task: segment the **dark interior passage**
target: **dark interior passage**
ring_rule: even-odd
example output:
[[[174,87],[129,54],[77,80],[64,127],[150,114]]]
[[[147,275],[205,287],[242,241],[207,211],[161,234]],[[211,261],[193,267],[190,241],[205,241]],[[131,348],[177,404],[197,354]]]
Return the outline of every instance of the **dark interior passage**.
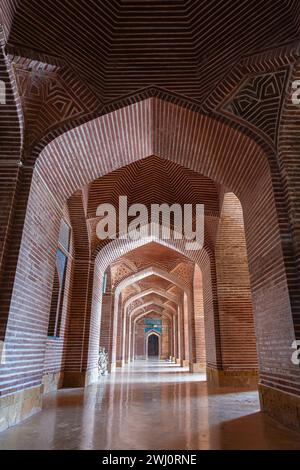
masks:
[[[148,356],[158,356],[159,354],[159,339],[157,335],[153,334],[149,336],[148,341]]]

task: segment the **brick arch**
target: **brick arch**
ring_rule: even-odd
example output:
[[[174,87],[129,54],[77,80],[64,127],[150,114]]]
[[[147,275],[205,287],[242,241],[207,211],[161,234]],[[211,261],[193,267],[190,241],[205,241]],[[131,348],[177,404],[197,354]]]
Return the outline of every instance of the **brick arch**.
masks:
[[[121,291],[132,283],[150,276],[153,275],[166,279],[181,289],[184,293],[187,299],[187,310],[186,315],[188,322],[187,328],[189,341],[187,342],[190,349],[187,353],[189,358],[191,358],[193,341],[192,340],[192,297],[189,289],[176,275],[155,267],[149,267],[132,274],[120,282],[115,291],[114,300],[114,313],[113,336],[112,352],[111,355],[113,368],[116,362],[117,350],[118,326],[118,325],[121,320],[120,316],[119,299]],[[126,331],[123,331],[123,338],[126,334]],[[148,304],[153,304],[153,301]]]
[[[204,245],[202,250],[189,250],[185,248],[186,240],[184,236],[181,240],[174,239],[174,233],[172,229],[170,229],[170,239],[168,240],[163,238],[161,232],[157,234],[152,224],[145,224],[145,228],[149,235],[146,237],[142,237],[138,240],[124,239],[117,239],[110,242],[99,251],[95,259],[95,271],[105,271],[107,267],[126,254],[135,249],[143,246],[149,243],[154,242],[175,251],[179,253],[188,260],[197,263],[201,266],[207,259],[211,259],[213,255],[211,250],[208,246]]]
[[[151,309],[148,311],[140,314],[131,322],[129,330],[129,336],[127,349],[125,357],[125,363],[127,359],[128,362],[133,359],[134,345],[134,336],[132,333],[133,327],[134,329],[134,324],[136,324],[138,320],[150,313],[151,313]],[[173,330],[173,320],[174,316],[172,317],[173,316],[165,311],[158,315],[160,315],[168,319],[172,328],[171,338],[175,336],[175,332]]]
[[[124,316],[122,333],[123,337],[122,344],[122,358],[129,357],[129,353],[128,349],[130,346],[131,328],[132,316],[140,309],[152,304],[157,305],[155,301],[151,301],[150,303],[145,302],[132,310],[127,314],[127,309],[130,304],[136,300],[142,298],[146,296],[150,293],[156,293],[161,296],[168,300],[178,302],[178,297],[162,290],[156,289],[148,289],[137,294],[129,298],[125,303],[123,308]],[[173,316],[179,313],[171,306],[166,304],[165,306],[163,302],[159,305],[163,307],[165,312],[171,311]],[[125,333],[128,329],[129,335],[129,339]]]
[[[126,310],[129,305],[136,300],[137,300],[152,293],[155,293],[171,301],[176,302],[176,300],[178,300],[176,295],[172,294],[161,289],[155,288],[149,288],[127,299],[124,305],[124,310]]]
[[[246,125],[237,122],[229,116],[223,115],[206,105],[201,105],[197,104],[192,100],[161,88],[157,86],[152,85],[142,90],[131,93],[129,96],[123,97],[110,103],[98,106],[97,109],[83,114],[79,117],[67,119],[59,124],[55,123],[55,127],[43,135],[39,142],[31,149],[31,153],[27,157],[27,164],[34,165],[39,156],[48,145],[71,129],[74,129],[87,123],[92,120],[100,118],[108,114],[144,101],[150,99],[156,98],[204,116],[209,117],[222,124],[238,131],[257,143],[266,153],[271,160],[275,159],[274,150],[262,137]]]
[[[97,359],[96,351],[99,340],[98,336],[99,328],[98,318],[102,303],[101,284],[104,273],[110,264],[122,256],[138,247],[145,245],[153,241],[178,252],[192,261],[198,264],[203,273],[204,281],[203,285],[205,310],[206,314],[205,319],[206,324],[205,333],[207,337],[206,341],[207,347],[207,364],[214,366],[220,364],[221,356],[219,343],[220,339],[218,317],[218,306],[217,295],[215,287],[215,275],[214,258],[209,248],[205,247],[199,251],[191,251],[185,249],[185,239],[181,240],[174,240],[172,229],[171,233],[172,240],[165,240],[154,235],[151,231],[151,224],[149,224],[149,237],[136,240],[124,240],[120,239],[111,241],[99,252],[95,260],[93,297],[90,321],[84,323],[90,325],[90,332],[86,336],[91,338],[87,343],[89,344],[88,357],[88,367],[92,369]],[[191,347],[194,352],[195,349],[195,338],[194,329],[195,325],[193,319],[192,324],[192,340]],[[191,287],[182,280],[182,284],[187,288]],[[121,335],[121,328],[118,329],[119,335]],[[180,339],[183,345],[184,339]],[[118,346],[120,351],[120,343]]]
[[[256,315],[262,325],[264,316],[271,317],[262,306],[261,297],[275,314],[278,323],[277,334],[280,338],[281,352],[279,359],[283,371],[292,369],[289,359],[289,345],[294,336],[293,327],[294,320],[289,296],[294,288],[294,273],[290,274],[286,267],[285,253],[290,250],[291,244],[287,237],[282,236],[287,227],[278,223],[278,201],[276,194],[281,192],[279,171],[277,166],[269,161],[267,156],[259,146],[248,137],[211,118],[163,101],[153,98],[135,104],[111,113],[71,131],[53,141],[56,152],[49,154],[51,144],[43,150],[38,165],[42,174],[46,171],[52,159],[52,166],[56,167],[55,160],[62,159],[62,149],[72,149],[73,165],[77,160],[81,175],[93,174],[93,178],[100,176],[136,159],[152,154],[171,159],[205,175],[226,186],[236,193],[243,205],[252,285]],[[104,150],[108,158],[103,162],[96,158],[95,166],[84,164],[84,154],[80,140],[82,129],[86,127],[86,135],[97,134],[95,146],[89,149],[92,156],[98,151]],[[264,326],[258,327],[261,340],[261,354],[262,362],[266,362],[265,370],[272,366],[265,353],[268,341]],[[71,190],[85,183],[84,176],[79,177],[77,183],[73,176],[60,186]],[[279,377],[270,379],[266,377],[265,382],[273,385]],[[274,287],[274,281],[280,284],[280,289]],[[266,299],[266,290],[271,299],[269,303]],[[286,322],[290,323],[287,330],[282,324]],[[271,274],[268,280],[265,275],[266,271]],[[259,261],[264,257],[264,267]],[[122,125],[122,132],[115,125]],[[49,156],[48,164],[42,164]],[[275,329],[273,321],[269,328]],[[64,197],[58,190],[58,197]],[[287,312],[283,319],[282,311]],[[134,141],[134,147],[129,143]],[[103,127],[99,125],[101,120]],[[268,221],[266,225],[266,213]]]
[[[144,308],[152,304],[158,306],[159,306],[165,309],[173,312],[173,314],[176,314],[176,309],[173,307],[169,305],[167,306],[165,306],[163,302],[159,302],[156,300],[151,300],[147,302],[145,302],[137,306],[128,313],[128,317],[130,317],[139,310]]]
[[[156,98],[150,98],[133,105],[115,111],[69,131],[53,140],[42,152],[37,162],[32,183],[16,274],[14,280],[15,284],[6,331],[8,356],[12,351],[15,345],[19,345],[24,329],[36,325],[33,307],[26,302],[33,286],[29,281],[21,293],[20,286],[25,272],[30,272],[27,254],[34,251],[36,234],[40,235],[43,245],[50,249],[55,242],[53,227],[53,205],[61,207],[67,198],[88,182],[129,163],[153,154],[159,157],[172,160],[206,176],[234,191],[241,201],[244,211],[247,244],[257,335],[259,342],[260,368],[264,373],[263,384],[300,394],[300,374],[290,362],[290,344],[295,337],[294,320],[293,314],[297,314],[296,306],[291,304],[290,297],[299,293],[294,284],[295,274],[293,263],[289,266],[285,254],[291,252],[292,245],[285,222],[279,220],[282,210],[280,195],[282,191],[280,175],[277,164],[269,160],[262,148],[245,135],[221,122],[193,111]],[[22,388],[39,384],[41,372],[33,372],[34,366],[29,357],[28,371],[24,376],[20,363],[14,365],[14,382],[10,390],[15,391],[15,384]],[[38,279],[35,289],[41,289],[54,266],[47,262],[45,254],[40,253],[40,262],[45,268],[41,276],[36,272]],[[45,296],[41,301],[39,314],[46,325],[49,312],[49,299]],[[273,331],[277,340],[276,359],[271,359],[268,331]],[[14,326],[21,314],[16,305],[23,303],[23,316],[26,320],[16,333]],[[34,222],[29,231],[28,220],[33,220],[36,213],[41,214],[41,220]],[[42,226],[49,226],[48,233],[43,233]],[[216,354],[214,365],[222,363]],[[24,343],[21,353],[25,354],[28,348]],[[44,345],[41,340],[40,346],[41,358]],[[54,199],[49,198],[49,187]],[[215,280],[210,280],[212,290]],[[209,343],[208,348],[214,349]],[[282,380],[285,376],[284,386]]]
[[[288,262],[291,266],[290,256],[287,262],[284,255],[291,252],[291,243],[285,235],[286,227],[285,223],[279,224],[277,210],[283,211],[280,201],[274,191],[281,192],[278,184],[280,180],[278,167],[269,161],[267,156],[262,149],[248,137],[214,119],[155,98],[150,98],[146,100],[116,111],[89,122],[58,137],[43,150],[38,162],[41,174],[46,175],[51,166],[57,167],[65,159],[65,168],[60,168],[68,175],[58,187],[52,179],[58,199],[67,196],[61,193],[61,187],[68,194],[91,179],[118,168],[123,165],[152,154],[175,161],[203,174],[225,185],[237,194],[244,208],[248,244],[250,268],[255,291],[264,289],[265,275],[256,268],[263,251],[269,252],[270,230],[274,243],[273,248],[274,256],[279,257],[275,267],[271,256],[266,256],[266,270],[274,271],[274,277],[282,280],[282,290],[286,295],[280,297],[280,302],[285,297],[283,309],[291,314],[290,296],[294,295],[294,271],[286,268]],[[96,138],[92,146],[89,141],[85,150],[83,144],[85,135],[92,135]],[[77,171],[76,178],[65,170],[72,168],[75,164]],[[103,149],[108,159],[101,160],[96,156]],[[85,154],[87,150],[91,156],[91,163],[86,162]],[[268,227],[264,223],[268,213]],[[65,150],[70,151],[69,157],[65,155]],[[221,149],[222,142],[226,143]]]
[[[213,118],[157,98],[150,98],[97,118],[68,131],[53,140],[41,152],[36,163],[39,173],[48,180],[50,168],[56,168],[55,176],[59,178],[56,184],[51,178],[52,187],[57,189],[57,200],[66,199],[74,192],[89,182],[132,162],[153,155],[171,160],[202,174],[228,187],[240,197],[244,190],[248,175],[240,174],[238,180],[235,175],[242,167],[252,169],[255,165],[255,172],[266,171],[268,166],[267,158],[261,147],[244,134]],[[230,145],[220,151],[221,136],[227,140]],[[217,168],[221,158],[228,165]],[[77,169],[77,175],[69,175],[72,168]],[[93,135],[93,142],[85,139]],[[85,160],[88,152],[90,163]],[[106,159],[98,158],[104,154]]]
[[[216,68],[223,73],[222,88],[229,99],[235,97],[236,78],[244,83],[237,83],[241,91],[249,73],[253,76],[274,71],[300,54],[287,43],[297,38],[299,9],[295,9],[295,1],[289,3],[288,9],[281,1],[268,0],[267,5],[257,17],[258,33],[252,36],[253,26],[248,21],[247,40],[233,48],[234,54],[217,54],[214,62],[202,56],[202,50],[209,49],[214,27],[201,48],[203,33],[197,26],[198,15],[192,15],[191,2],[186,2],[183,16],[177,12],[175,18],[184,19],[185,27],[176,30],[179,38],[186,38],[184,52],[195,52],[196,63],[187,61],[194,73],[182,76],[186,62],[178,68],[155,67],[151,70],[152,82],[173,91],[169,93],[155,86],[137,93],[130,93],[148,83],[138,66],[138,76],[131,73],[129,81],[114,68],[109,66],[110,45],[115,43],[115,29],[110,25],[105,33],[108,38],[99,46],[98,62],[105,67],[82,67],[82,62],[91,57],[88,45],[82,57],[72,53],[75,43],[65,39],[65,34],[54,34],[59,23],[51,21],[41,29],[42,21],[36,1],[3,0],[2,22],[7,35],[12,27],[8,46],[27,44],[29,57],[42,60],[45,55],[29,49],[44,43],[43,35],[49,37],[48,52],[65,58],[73,65],[80,64],[81,71],[101,99],[114,100],[97,111],[107,115],[107,121],[98,115],[94,118],[108,123],[108,138],[105,143],[112,143],[113,148],[96,148],[77,166],[76,154],[81,145],[87,145],[89,140],[95,143],[92,126],[86,126],[84,133],[78,127],[74,134],[78,138],[73,147],[67,150],[68,142],[62,137],[61,148],[69,154],[70,159],[65,162],[62,181],[56,164],[49,166],[50,174],[35,173],[27,217],[23,231],[23,220],[34,160],[49,141],[53,139],[51,152],[54,156],[60,144],[53,138],[91,118],[90,110],[75,123],[70,119],[46,135],[42,135],[32,155],[20,155],[30,167],[8,169],[9,198],[14,204],[3,203],[17,214],[11,231],[11,214],[5,211],[5,231],[2,251],[7,257],[0,307],[1,333],[5,337],[10,370],[4,366],[0,373],[9,378],[4,394],[39,385],[42,371],[45,326],[49,312],[49,293],[44,291],[54,267],[51,255],[55,241],[55,225],[64,199],[57,189],[63,188],[69,194],[79,187],[74,176],[76,169],[88,178],[101,159],[104,167],[109,162],[120,164],[122,160],[114,159],[120,146],[120,153],[135,158],[133,147],[145,149],[165,158],[184,161],[223,184],[240,196],[244,208],[248,249],[260,361],[261,382],[273,389],[300,394],[299,370],[291,365],[289,358],[291,340],[299,337],[299,258],[298,194],[295,190],[298,168],[292,161],[298,154],[298,144],[289,133],[297,135],[298,128],[293,128],[294,112],[286,108],[286,130],[281,129],[282,139],[278,149],[289,158],[279,158],[279,165],[275,158],[276,148],[267,156],[259,146],[253,144],[257,133],[251,131],[246,139],[241,138],[242,123],[236,125],[224,116],[228,103],[215,102],[214,88],[219,96],[218,84],[220,75],[215,73]],[[89,17],[79,24],[72,12],[67,21],[76,27],[68,29],[79,39],[83,30],[92,38],[97,29],[89,27]],[[155,64],[167,64],[170,51],[169,40],[158,45],[164,59]],[[267,120],[262,119],[259,112],[260,125],[267,126],[277,111],[267,100]],[[35,331],[36,344],[21,340],[29,331]],[[238,6],[221,24],[228,26],[238,10]],[[245,9],[243,18],[256,13],[257,5],[253,5],[249,10]],[[51,2],[53,8],[47,10],[51,19],[56,18],[55,2]],[[20,235],[24,233],[17,267],[16,264]],[[240,21],[233,28],[236,39],[240,36]],[[133,42],[143,49],[146,43],[140,40],[143,35]],[[254,53],[262,50],[255,60],[247,54],[250,49]],[[12,140],[18,141],[21,133],[11,132]],[[97,16],[91,16],[101,24],[101,5]],[[9,156],[14,165],[19,157],[16,153]],[[274,51],[269,48],[282,42],[284,46]],[[145,101],[151,101],[149,113],[145,112]],[[186,100],[177,95],[178,91],[191,98]],[[128,111],[134,101],[137,112]],[[16,210],[14,206],[20,194],[21,200]],[[6,255],[5,244],[10,246],[10,254]],[[133,130],[132,138],[128,139],[128,129]],[[212,289],[216,289],[215,279],[211,279]],[[274,25],[283,25],[280,33]],[[172,53],[174,59],[178,51],[175,47]],[[216,357],[216,363],[222,366],[222,361]],[[57,176],[58,187],[52,184]],[[276,400],[271,391],[271,403]],[[280,15],[275,16],[281,3]],[[275,70],[268,70],[270,62]],[[32,232],[28,229],[33,219]],[[200,12],[197,4],[194,12]],[[289,193],[284,201],[283,193]],[[32,350],[38,351],[34,358]],[[144,154],[138,151],[139,159]],[[272,344],[277,343],[275,352]],[[138,26],[135,19],[133,27]]]
[[[97,318],[97,312],[101,311],[102,296],[101,295],[101,285],[103,274],[106,270],[108,266],[118,258],[138,247],[145,245],[150,242],[154,241],[157,243],[177,251],[194,262],[198,263],[205,273],[205,303],[207,315],[207,321],[209,326],[208,330],[213,331],[218,330],[218,317],[217,300],[213,291],[211,279],[212,275],[210,270],[214,270],[214,264],[213,257],[209,249],[205,247],[200,251],[191,251],[185,250],[184,246],[185,240],[168,240],[158,239],[153,234],[148,237],[138,240],[115,240],[106,245],[98,254],[95,260],[94,285],[91,318],[91,324],[93,328],[90,334],[95,349],[98,342],[97,331],[95,327],[94,318]],[[214,351],[216,347],[213,340],[211,347],[212,357],[212,362],[214,362]]]
[[[25,169],[18,166],[21,156],[23,146],[24,134],[24,123],[21,102],[18,95],[17,86],[12,65],[7,56],[5,50],[5,36],[2,25],[0,23],[0,78],[4,88],[5,102],[2,102],[2,96],[1,94],[0,113],[0,139],[1,143],[0,154],[1,182],[0,214],[0,280],[7,284],[7,280],[3,274],[6,267],[12,262],[7,256],[8,248],[10,240],[14,239],[13,225],[15,222],[13,215],[13,210],[18,202],[22,188],[22,183],[29,188],[32,174],[32,169]],[[2,340],[6,329],[0,326],[0,337]],[[3,299],[0,304],[3,304]]]
[[[98,254],[95,260],[94,285],[91,318],[86,324],[91,325],[90,331],[86,336],[91,338],[87,343],[89,344],[88,361],[88,367],[93,368],[94,364],[97,359],[96,350],[99,339],[98,334],[99,328],[97,319],[102,307],[101,283],[105,272],[110,264],[114,263],[116,259],[137,248],[153,241],[178,252],[192,261],[199,264],[204,273],[205,281],[204,286],[205,296],[205,306],[207,327],[205,331],[207,335],[210,339],[207,341],[208,347],[208,356],[210,359],[209,363],[215,366],[218,360],[219,353],[218,312],[217,298],[213,279],[215,279],[214,268],[214,258],[209,248],[205,247],[200,251],[189,251],[184,248],[185,240],[166,240],[159,238],[152,234],[151,229],[151,224],[149,224],[149,229],[150,237],[137,240],[113,240],[103,248]],[[194,320],[192,323],[192,348],[195,349]],[[101,317],[101,323],[108,320]],[[122,346],[118,344],[118,351]],[[119,334],[123,333],[120,327]],[[110,349],[110,356],[112,349],[112,343]],[[171,230],[171,235],[173,238],[173,233]]]
[[[136,322],[141,318],[144,316],[148,315],[153,310],[149,309],[148,311],[144,312],[141,313],[136,316],[133,321]],[[170,320],[172,319],[172,315],[170,314],[166,311],[158,315],[165,316]]]
[[[152,300],[148,302],[146,302],[134,308],[128,315],[128,317],[129,319],[136,314],[139,310],[144,309],[152,305],[154,305],[163,309],[166,311],[172,312],[172,315],[176,315],[176,309],[170,306],[164,306],[163,302],[159,302],[156,300]]]
[[[295,24],[297,16],[292,2],[288,7],[277,0],[260,1],[261,9],[255,5],[250,5],[242,11],[236,6],[232,6],[230,13],[214,23],[214,27],[207,28],[207,22],[214,22],[214,14],[210,7],[199,16],[200,6],[193,2],[181,2],[174,8],[172,4],[168,14],[175,19],[175,28],[178,44],[166,32],[165,25],[159,28],[160,41],[150,38],[138,25],[138,16],[133,15],[132,5],[128,10],[124,3],[121,7],[119,2],[109,2],[105,7],[99,3],[93,10],[93,16],[84,5],[71,6],[65,16],[65,21],[70,27],[61,29],[57,17],[57,7],[55,2],[41,2],[47,6],[47,13],[50,19],[46,25],[41,16],[39,8],[40,1],[29,1],[3,0],[3,22],[7,30],[11,30],[8,45],[19,51],[24,41],[27,46],[27,57],[43,61],[44,54],[36,48],[38,44],[42,49],[47,37],[47,48],[51,54],[64,60],[73,71],[81,70],[80,75],[84,77],[84,82],[91,84],[101,103],[110,102],[104,108],[111,110],[121,101],[132,99],[132,91],[138,90],[137,94],[142,94],[149,81],[173,92],[173,99],[178,99],[178,93],[182,93],[185,99],[190,99],[192,106],[201,108],[204,99],[211,94],[219,81],[220,75],[229,75],[232,67],[245,54],[266,48],[281,41],[285,44],[294,40],[297,29]],[[124,52],[134,44],[138,46],[141,51],[140,57],[136,57],[138,65],[136,72],[126,54],[119,55],[118,47],[113,54],[116,61],[122,56],[123,71],[121,75],[115,67],[110,66],[110,52],[116,37],[116,29],[121,36]],[[213,53],[213,35],[215,31],[225,31],[230,26],[232,37],[236,38],[234,48],[230,49],[230,41],[225,43],[220,50]],[[142,56],[149,54],[149,40],[154,52],[147,69],[150,74],[148,80],[140,73],[144,66]],[[122,36],[122,20],[124,12],[130,18],[133,37]],[[250,25],[245,20],[248,15],[255,16],[255,33],[249,30]],[[82,43],[84,54],[78,54],[73,44]],[[137,3],[134,7],[135,13],[144,11],[145,6]],[[97,56],[92,56],[93,49],[89,46],[97,41]],[[241,45],[238,39],[242,33],[247,38]],[[244,21],[231,21],[236,15],[242,17]],[[207,58],[203,57],[203,53],[207,48],[210,52]],[[147,14],[158,6],[148,6]],[[274,54],[268,50],[270,62]],[[91,28],[91,21],[99,27]],[[183,64],[177,57],[185,57]],[[286,49],[281,55],[285,58],[287,54]],[[282,29],[278,37],[277,28]],[[209,59],[212,53],[214,63]],[[151,20],[153,29],[156,22]],[[186,75],[186,66],[190,72]],[[131,73],[128,77],[128,66]],[[108,22],[102,19],[110,18]]]

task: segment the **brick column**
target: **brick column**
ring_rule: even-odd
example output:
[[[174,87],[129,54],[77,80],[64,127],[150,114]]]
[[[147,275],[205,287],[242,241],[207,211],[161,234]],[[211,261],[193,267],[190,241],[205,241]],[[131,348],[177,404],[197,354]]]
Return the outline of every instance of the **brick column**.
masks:
[[[92,263],[88,260],[74,259],[73,272],[72,295],[71,300],[67,336],[65,347],[65,361],[63,387],[81,387],[87,385],[90,381],[88,366],[88,356],[90,336],[90,324],[89,320],[90,316],[93,280],[93,276],[94,272]]]
[[[191,354],[192,350],[193,336],[192,318],[191,318],[192,312],[188,310],[190,307],[188,299],[186,294],[184,294],[183,297],[182,308],[183,306],[183,320],[184,342],[184,349],[183,366],[188,367],[192,362],[192,358]]]
[[[224,197],[217,235],[215,251],[217,278],[217,285],[221,344],[222,362],[222,369],[215,372],[214,379],[218,385],[241,385],[258,384],[258,366],[250,284],[242,208],[240,202],[233,193],[226,193]]]
[[[178,355],[178,327],[177,320],[178,312],[176,316],[175,314],[173,317],[173,356],[172,358],[175,362]]]
[[[114,315],[118,315],[117,320],[117,337],[112,340],[115,341],[116,354],[115,361],[115,367],[122,367],[122,348],[123,328],[124,310],[123,306],[123,302],[122,293],[119,295],[118,304],[118,312],[114,312]]]
[[[193,288],[194,313],[193,320],[194,339],[193,346],[193,361],[190,368],[191,372],[204,372],[206,368],[206,361],[205,338],[204,313],[203,296],[203,291],[202,274],[200,269],[196,264],[194,273]]]
[[[108,354],[109,366],[110,370],[111,355],[112,337],[111,339],[113,321],[112,317],[113,311],[112,312],[113,307],[111,285],[111,275],[109,267],[106,272],[106,289],[102,296],[101,320],[100,331],[100,346],[105,348],[105,349]]]
[[[169,325],[169,320],[163,317],[162,322],[162,331],[161,340],[162,344],[161,349],[161,359],[168,359],[170,355],[169,333],[170,323]]]
[[[84,386],[96,380],[98,371],[97,367],[99,347],[99,327],[91,325],[93,296],[96,295],[94,273],[94,263],[90,258],[89,242],[83,200],[83,196],[81,191],[77,191],[68,201],[68,205],[73,234],[74,248],[73,280],[67,334],[67,339],[65,345],[65,364],[63,385],[66,387],[79,387]]]
[[[185,358],[185,346],[184,325],[184,318],[183,301],[180,301],[180,303],[178,307],[177,326],[178,334],[178,356],[176,360],[177,363],[182,366]]]
[[[219,314],[218,302],[216,273],[214,256],[210,254],[201,265],[203,292],[204,317],[205,333],[206,361],[207,382],[213,381],[213,377],[217,370],[222,370],[222,361],[220,335]]]
[[[144,324],[142,320],[141,320],[136,323],[134,328],[134,324],[132,321],[132,327],[133,349],[133,358],[138,358],[136,359],[143,358],[143,359],[147,356],[147,352],[145,348],[145,333]],[[135,327],[136,331],[133,331]]]

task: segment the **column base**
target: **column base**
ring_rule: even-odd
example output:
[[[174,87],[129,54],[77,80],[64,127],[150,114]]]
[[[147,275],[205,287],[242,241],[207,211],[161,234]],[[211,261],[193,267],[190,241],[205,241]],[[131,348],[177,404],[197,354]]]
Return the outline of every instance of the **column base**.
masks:
[[[75,371],[65,371],[63,375],[63,388],[79,388],[87,386],[98,381],[99,379],[99,371],[98,366],[88,371],[79,372]]]
[[[206,373],[206,364],[204,363],[189,363],[189,368],[190,372],[195,373]]]
[[[123,365],[123,360],[117,360],[116,362],[116,366],[117,368],[121,368],[124,364]]]
[[[183,360],[179,359],[181,358],[176,358],[176,362],[175,360],[176,364],[177,364],[182,367],[183,365]]]
[[[189,360],[186,360],[186,359],[182,361],[182,366],[185,367],[189,367],[189,363],[190,365]]]
[[[221,387],[225,386],[242,387],[251,387],[257,386],[259,377],[258,376],[258,371],[254,369],[246,370],[219,370],[208,367],[206,369],[207,381],[209,385]]]
[[[44,374],[42,378],[43,389],[43,393],[45,394],[59,389],[62,388],[64,379],[64,375],[62,371],[60,371],[60,372]]]
[[[272,387],[261,384],[258,384],[259,396],[260,400],[261,410],[268,415],[282,424],[290,428],[300,432],[300,397],[296,395],[276,389]]]
[[[43,385],[38,385],[38,386],[27,389],[5,396],[0,397],[0,431],[3,431],[9,427],[17,424],[41,410],[42,406]]]

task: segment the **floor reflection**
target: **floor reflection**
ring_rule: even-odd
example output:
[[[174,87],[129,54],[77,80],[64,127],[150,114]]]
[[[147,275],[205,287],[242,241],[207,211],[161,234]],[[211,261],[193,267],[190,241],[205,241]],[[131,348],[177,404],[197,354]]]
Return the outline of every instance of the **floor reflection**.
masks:
[[[113,374],[102,379],[99,383],[83,389],[65,389],[45,396],[43,410],[19,425],[0,434],[0,449],[6,449],[300,449],[300,435],[286,429],[259,412],[258,394],[255,390],[208,388],[203,374],[192,374],[174,364],[161,361],[140,361],[117,371]]]

